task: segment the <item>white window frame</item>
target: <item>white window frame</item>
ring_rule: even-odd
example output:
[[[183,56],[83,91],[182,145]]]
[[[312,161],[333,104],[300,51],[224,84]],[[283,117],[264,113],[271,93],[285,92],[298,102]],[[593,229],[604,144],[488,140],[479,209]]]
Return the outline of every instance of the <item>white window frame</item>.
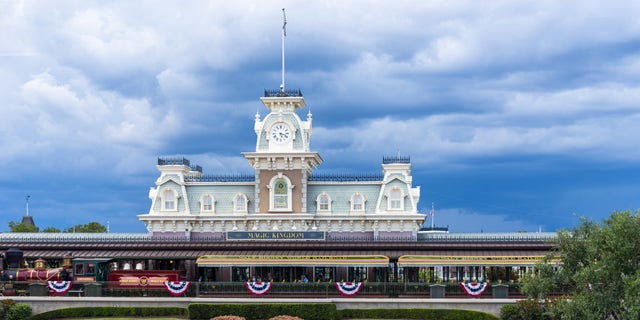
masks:
[[[269,190],[269,212],[292,212],[292,190],[294,186],[289,178],[281,173],[277,173],[270,181],[267,187]],[[276,194],[276,184],[281,181],[286,184],[286,195],[280,195]],[[276,197],[286,197],[286,207],[276,207]]]
[[[179,200],[178,194],[175,190],[171,188],[168,188],[163,191],[161,199],[162,201],[162,211],[178,211],[178,198]],[[167,195],[172,195],[173,198],[171,203],[172,205],[171,207],[167,206],[169,202]]]
[[[239,193],[234,196],[233,201],[233,213],[248,213],[248,200],[247,196],[241,193]],[[244,200],[243,201],[243,207],[238,207],[239,203],[238,200],[240,199]]]
[[[216,201],[214,197],[210,194],[203,194],[200,199],[200,204],[201,212],[210,213],[215,213],[215,205]],[[208,197],[211,201],[210,206],[212,207],[210,208],[206,208],[207,205],[205,201]]]
[[[327,193],[323,192],[316,198],[317,205],[317,209],[315,209],[319,212],[331,212],[332,208],[332,199]],[[323,199],[326,199],[327,203],[326,204],[327,208],[322,208],[323,203],[322,202]]]
[[[396,186],[397,187],[394,187],[388,192],[387,197],[388,202],[387,203],[387,209],[391,211],[399,211],[404,210],[404,200],[405,196],[403,190],[400,188]],[[400,197],[398,198],[394,198],[394,194],[398,195]],[[397,202],[397,206],[393,205]]]
[[[351,196],[350,202],[350,206],[351,212],[365,212],[365,207],[366,201],[365,197],[361,194],[360,193],[356,193]],[[356,203],[356,199],[361,199],[361,203]],[[356,207],[357,205],[361,205],[361,209]]]

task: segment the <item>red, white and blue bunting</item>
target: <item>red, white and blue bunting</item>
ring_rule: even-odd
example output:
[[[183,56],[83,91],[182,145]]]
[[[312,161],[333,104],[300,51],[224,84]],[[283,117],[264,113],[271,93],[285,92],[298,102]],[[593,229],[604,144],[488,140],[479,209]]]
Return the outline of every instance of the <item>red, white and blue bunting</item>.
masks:
[[[188,289],[191,283],[190,281],[164,281],[164,285],[168,292],[172,295],[177,297],[185,293]]]
[[[71,288],[72,286],[72,281],[47,281],[48,287],[51,289],[54,294],[59,295],[67,293]]]
[[[460,286],[467,295],[474,297],[478,297],[485,291],[488,286],[488,282],[480,282],[470,283],[460,282]]]
[[[246,282],[245,285],[246,287],[252,295],[256,296],[260,296],[266,293],[270,290],[272,283],[270,282],[265,282],[258,281],[254,282]]]
[[[341,296],[349,297],[353,296],[359,292],[362,287],[362,282],[335,282],[335,285],[339,292]]]

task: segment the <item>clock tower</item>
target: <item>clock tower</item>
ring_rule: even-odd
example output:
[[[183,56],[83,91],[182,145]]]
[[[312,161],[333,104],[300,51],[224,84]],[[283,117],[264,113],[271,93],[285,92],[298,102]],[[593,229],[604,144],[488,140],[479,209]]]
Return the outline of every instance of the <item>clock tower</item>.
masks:
[[[317,152],[311,152],[309,143],[312,130],[312,116],[309,112],[305,121],[301,120],[295,111],[307,106],[300,90],[266,90],[261,101],[270,112],[262,119],[256,112],[254,128],[257,138],[255,152],[247,152],[243,154],[255,171],[255,213],[274,214],[307,214],[307,181],[311,173],[323,160]]]

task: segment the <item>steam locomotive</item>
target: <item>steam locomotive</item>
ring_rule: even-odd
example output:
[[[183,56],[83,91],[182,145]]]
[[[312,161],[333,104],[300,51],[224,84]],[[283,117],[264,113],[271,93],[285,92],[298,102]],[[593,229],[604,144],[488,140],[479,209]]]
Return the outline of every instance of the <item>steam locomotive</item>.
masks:
[[[22,251],[11,247],[5,254],[6,262],[0,272],[0,280],[4,282],[71,281],[78,283],[106,282],[108,288],[143,288],[147,289],[164,288],[164,281],[180,281],[184,276],[184,272],[180,270],[118,270],[114,259],[102,258],[81,258],[63,257],[62,267],[52,268],[47,267],[45,259],[37,259],[33,264],[33,268],[27,268],[21,267]]]

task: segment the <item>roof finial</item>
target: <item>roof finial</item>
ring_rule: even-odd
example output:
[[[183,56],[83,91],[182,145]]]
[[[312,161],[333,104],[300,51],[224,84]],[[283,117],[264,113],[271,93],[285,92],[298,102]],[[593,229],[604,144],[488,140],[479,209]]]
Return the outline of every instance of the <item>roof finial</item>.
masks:
[[[281,92],[285,92],[285,48],[286,28],[286,23],[287,25],[286,19],[285,8],[282,8],[283,16],[282,37],[282,81],[280,86]]]

